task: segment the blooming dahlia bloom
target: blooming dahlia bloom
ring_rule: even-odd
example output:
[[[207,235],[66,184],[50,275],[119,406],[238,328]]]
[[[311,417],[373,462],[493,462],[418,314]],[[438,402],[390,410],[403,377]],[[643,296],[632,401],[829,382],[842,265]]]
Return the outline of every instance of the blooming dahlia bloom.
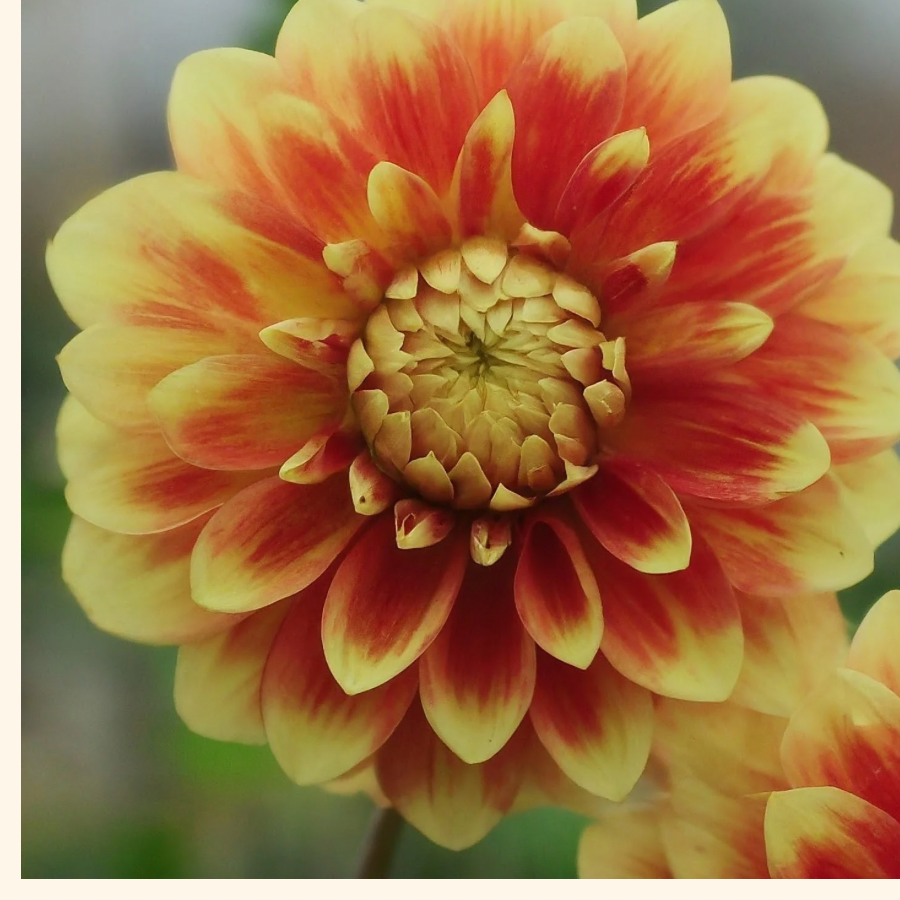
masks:
[[[771,685],[784,688],[777,712],[742,707],[736,701],[706,705],[662,700],[656,746],[666,773],[666,795],[655,803],[607,817],[584,832],[578,862],[583,877],[786,878],[900,878],[900,657],[900,590],[885,595],[867,614],[848,651],[842,649],[836,604],[818,606],[825,615],[809,620],[811,598],[798,598],[785,606],[794,623],[791,636],[780,635],[785,651],[792,643],[794,652],[779,673],[771,666]],[[799,683],[816,685],[786,718],[779,713],[792,703]],[[822,676],[834,655],[841,655],[841,666]],[[796,615],[805,608],[806,625]]]
[[[71,395],[60,418],[60,452],[75,520],[64,554],[65,578],[98,625],[133,639],[180,643],[175,704],[191,728],[224,739],[268,741],[285,771],[300,784],[366,777],[424,833],[453,847],[476,841],[522,796],[625,796],[643,770],[652,740],[652,695],[720,701],[732,692],[743,659],[742,592],[771,596],[844,587],[871,570],[873,544],[889,530],[881,480],[900,477],[890,446],[900,433],[900,376],[888,358],[900,352],[900,247],[888,239],[891,193],[871,177],[825,151],[828,125],[817,101],[805,88],[775,77],[732,82],[727,28],[715,0],[680,0],[637,22],[633,0],[300,0],[284,23],[274,57],[234,49],[198,53],[180,65],[171,93],[169,124],[177,171],[143,176],[100,195],[63,226],[49,250],[48,268],[63,305],[83,330],[59,357]]]

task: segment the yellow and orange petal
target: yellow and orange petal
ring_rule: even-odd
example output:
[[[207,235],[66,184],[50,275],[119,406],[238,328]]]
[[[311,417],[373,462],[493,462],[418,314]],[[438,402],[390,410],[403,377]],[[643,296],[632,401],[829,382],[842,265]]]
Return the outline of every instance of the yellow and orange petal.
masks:
[[[222,739],[265,740],[295,782],[367,784],[436,841],[459,848],[477,840],[508,811],[540,798],[581,808],[629,794],[645,767],[655,732],[669,734],[680,703],[725,701],[778,723],[823,677],[843,648],[833,596],[871,571],[874,548],[900,526],[895,440],[900,436],[896,243],[890,240],[891,195],[878,181],[826,152],[828,123],[814,95],[785,78],[732,79],[728,28],[716,0],[678,0],[639,20],[633,0],[299,0],[285,21],[273,57],[241,50],[204,50],[178,66],[169,102],[169,127],[177,171],[140,176],[97,197],[64,224],[48,249],[48,272],[66,311],[83,330],[58,357],[70,398],[57,428],[74,521],[63,561],[66,580],[97,625],[132,639],[181,644],[175,704],[191,728]],[[869,669],[871,626],[851,649],[850,670],[889,679],[886,657]],[[827,767],[796,751],[794,764],[815,781]],[[731,822],[736,814],[726,803],[710,821]]]

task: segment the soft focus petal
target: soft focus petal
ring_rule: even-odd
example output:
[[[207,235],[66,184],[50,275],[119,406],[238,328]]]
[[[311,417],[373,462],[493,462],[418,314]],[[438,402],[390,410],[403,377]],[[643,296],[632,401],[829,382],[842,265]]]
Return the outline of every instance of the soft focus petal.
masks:
[[[900,528],[900,458],[895,450],[889,449],[878,454],[857,461],[834,467],[833,471],[843,490],[845,500],[871,542],[876,548]]]
[[[636,878],[658,879],[672,877],[661,839],[657,812],[654,808],[622,810],[610,813],[586,829],[580,840],[577,861],[579,878],[611,879]]]
[[[846,505],[837,482],[828,476],[807,489],[784,499],[758,508],[728,510],[694,506],[688,510],[692,525],[711,544],[732,584],[740,591],[769,596],[787,596],[807,592],[838,590],[856,583],[872,571],[874,564],[872,545]]]
[[[530,222],[540,228],[552,228],[557,205],[571,176],[587,152],[611,136],[621,111],[625,86],[625,61],[620,47],[609,27],[600,18],[571,20],[558,25],[542,37],[511,76],[507,88],[516,115],[516,136],[512,162],[513,185],[517,201]]]
[[[347,405],[346,388],[330,376],[293,364],[274,355],[267,356],[246,354],[210,357],[172,373],[153,389],[151,403],[167,442],[180,457],[193,464],[212,469],[235,470],[260,469],[281,465],[326,424],[338,425]]]
[[[56,429],[57,451],[58,461],[63,475],[68,480],[90,469],[93,459],[100,451],[121,440],[122,432],[112,426],[102,423],[89,413],[75,397],[68,395],[62,403],[57,420]]]
[[[205,523],[203,519],[161,534],[132,536],[102,530],[77,517],[72,522],[62,554],[62,574],[64,580],[92,622],[100,628],[126,639],[155,644],[178,644],[202,639],[226,629],[235,623],[235,617],[211,612],[200,607],[191,598],[189,577],[190,555],[197,536]]]
[[[316,784],[346,773],[380,747],[402,719],[417,690],[415,672],[411,670],[375,689],[356,696],[348,696],[335,680],[326,662],[321,639],[322,610],[328,585],[324,577],[296,598],[273,643],[266,666],[261,687],[262,713],[268,740],[276,759],[291,779],[300,784]]]
[[[810,594],[776,598],[739,594],[738,598],[745,640],[743,664],[738,682],[730,698],[732,702],[769,715],[789,716],[809,693],[837,667],[843,663],[848,645],[846,625],[835,594]]]
[[[504,747],[523,719],[531,702],[535,679],[535,646],[519,620],[513,596],[515,561],[512,553],[507,553],[500,561],[487,568],[470,564],[449,618],[437,637],[422,657],[420,665],[420,693],[425,714],[435,732],[448,747],[466,763],[480,763],[492,757]]]
[[[191,572],[192,591],[196,601],[207,608],[233,612],[258,609],[305,588],[318,578],[344,549],[367,519],[354,512],[345,475],[339,474],[319,484],[302,486],[287,483],[278,478],[267,478],[238,494],[215,515],[201,533],[192,557]]]
[[[792,716],[783,740],[781,754],[785,771],[793,787],[833,786],[846,790],[868,801],[896,818],[900,817],[900,698],[886,687],[863,674],[840,668],[835,675],[806,700]]]
[[[692,541],[689,523],[677,497],[663,479],[647,468],[620,459],[605,461],[599,472],[573,493],[573,501],[582,519],[596,539],[612,554],[638,571],[657,574],[685,569],[690,561]]]
[[[896,695],[900,696],[900,655],[897,651],[897,641],[900,634],[900,591],[894,590],[884,595],[867,613],[853,638],[846,662],[848,668],[867,675],[892,690]]]
[[[743,653],[743,636],[738,603],[718,561],[705,543],[699,542],[694,545],[690,566],[683,571],[662,575],[648,575],[638,572],[597,548],[586,547],[604,598],[605,628],[601,650],[612,665],[630,680],[664,696],[703,701],[721,701],[729,696],[738,677]]]
[[[398,548],[392,516],[383,516],[358,541],[341,563],[331,584],[323,615],[322,638],[329,667],[343,690],[352,694],[370,690],[396,676],[416,660],[435,638],[445,623],[459,591],[468,561],[467,540],[461,529],[433,546],[409,550]]]
[[[603,629],[601,598],[597,583],[574,529],[559,517],[538,514],[527,526],[515,574],[515,600],[519,615],[528,632],[538,645],[557,659],[580,668],[586,668],[593,660],[600,646]]]
[[[643,771],[649,754],[653,722],[653,709],[650,693],[621,676],[599,653],[589,668],[582,671],[539,651],[537,681],[530,711],[531,721],[541,741],[562,770],[577,784],[589,791],[612,800],[621,800],[628,794]]]
[[[260,744],[266,741],[260,705],[260,687],[263,673],[274,638],[290,606],[288,601],[255,613],[219,635],[180,647],[175,675],[175,706],[180,716],[191,729],[201,735],[218,740]]]
[[[900,822],[860,798],[833,787],[819,787],[776,792],[769,798],[765,819],[765,834],[770,874],[775,878],[842,879],[853,878],[900,879]]]
[[[376,770],[381,787],[390,801],[413,825],[434,842],[451,849],[463,849],[479,841],[497,824],[512,804],[522,778],[522,742],[514,739],[489,761],[474,765],[464,763],[443,744],[434,733],[419,704],[415,703],[377,755]]]

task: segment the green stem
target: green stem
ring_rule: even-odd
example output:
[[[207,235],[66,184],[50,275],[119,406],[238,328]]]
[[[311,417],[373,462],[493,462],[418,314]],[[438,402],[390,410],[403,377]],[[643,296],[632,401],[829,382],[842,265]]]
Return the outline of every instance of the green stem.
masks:
[[[390,807],[384,809],[377,809],[374,814],[363,844],[356,878],[387,878],[402,828],[404,820],[394,808]]]

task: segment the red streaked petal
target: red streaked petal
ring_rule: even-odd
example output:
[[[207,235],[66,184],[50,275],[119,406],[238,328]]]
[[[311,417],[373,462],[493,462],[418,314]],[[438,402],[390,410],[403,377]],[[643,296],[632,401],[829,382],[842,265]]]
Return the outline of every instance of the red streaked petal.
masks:
[[[260,705],[260,686],[265,665],[275,636],[290,606],[287,600],[244,618],[227,631],[206,640],[182,646],[179,651],[175,674],[175,708],[189,728],[201,735],[218,740],[262,744],[266,741]]]
[[[639,19],[634,36],[627,45],[628,85],[620,129],[646,126],[653,146],[662,145],[713,120],[723,108],[731,79],[731,57],[728,27],[719,4],[713,0],[677,0]]]
[[[892,590],[879,599],[867,613],[853,638],[846,662],[847,667],[871,677],[900,696],[900,656],[897,652],[897,637],[900,633],[900,591]]]
[[[433,641],[446,622],[462,583],[468,556],[466,536],[462,528],[433,546],[411,550],[398,549],[392,516],[384,515],[361,537],[339,566],[331,585],[323,614],[322,637],[328,664],[337,681],[347,693],[355,694],[375,688],[399,674],[416,660]]]
[[[54,287],[67,313],[82,327],[99,322],[238,331],[255,337],[262,327],[293,317],[356,318],[361,312],[359,303],[344,292],[341,282],[322,264],[323,243],[285,214],[245,194],[229,192],[180,173],[160,172],[141,176],[110,189],[85,205],[62,226],[47,250],[47,267]]]
[[[596,546],[585,546],[604,596],[605,628],[601,651],[615,668],[631,681],[664,696],[701,701],[723,701],[730,695],[739,675],[743,652],[743,638],[739,607],[730,585],[714,555],[701,540],[694,544],[690,566],[683,571],[661,575],[645,575],[622,563]]]
[[[567,184],[557,207],[554,219],[554,229],[565,234],[571,234],[604,212],[632,186],[647,164],[650,152],[649,142],[644,128],[638,128],[613,135],[588,152],[578,165]]]
[[[807,592],[839,590],[856,583],[872,571],[874,563],[871,543],[845,504],[836,480],[826,476],[810,487],[787,498],[757,508],[725,510],[692,506],[688,512],[695,534],[699,532],[712,546],[732,584],[740,591],[769,596],[786,596]]]
[[[161,436],[143,434],[123,435],[96,448],[87,465],[72,474],[66,489],[66,499],[74,513],[101,528],[126,534],[149,534],[169,530],[185,524],[220,506],[259,477],[259,473],[215,472],[190,465],[174,455]]]
[[[464,763],[437,738],[418,703],[414,703],[399,726],[377,754],[376,769],[380,786],[390,801],[413,825],[434,842],[450,849],[463,849],[479,841],[498,823],[513,803],[523,776],[523,742],[514,738],[497,754],[485,762],[473,765]]]
[[[57,359],[65,385],[99,419],[125,431],[155,432],[159,429],[148,401],[148,394],[160,381],[172,372],[208,356],[250,349],[257,341],[239,333],[224,333],[203,329],[97,324],[81,332],[64,347]]]
[[[848,643],[844,618],[835,594],[810,594],[775,598],[738,594],[745,639],[744,660],[739,679],[730,698],[732,702],[763,713],[787,717],[816,686],[842,664],[846,656]]]
[[[833,786],[846,790],[868,801],[896,818],[900,815],[900,698],[888,688],[866,675],[847,669],[838,669],[836,673],[801,705],[791,718],[781,746],[781,756],[785,772],[793,787]]]
[[[672,877],[670,868],[662,843],[659,825],[659,810],[655,808],[614,809],[584,831],[579,843],[577,865],[579,878],[604,879],[625,879],[638,878],[659,879]]]
[[[747,304],[737,303],[710,303],[705,301],[671,306],[644,306],[637,309],[625,309],[605,321],[604,326],[610,333],[626,335],[629,375],[634,382],[645,379],[690,380],[710,370],[725,367],[744,359],[763,345],[773,331],[774,323],[767,313]]]
[[[603,630],[603,616],[598,586],[575,531],[557,515],[538,514],[527,523],[515,576],[515,601],[521,620],[536,643],[555,658],[582,669],[590,665],[599,649]]]
[[[322,645],[321,622],[328,582],[322,578],[296,598],[273,643],[264,672],[261,689],[262,713],[267,737],[274,755],[289,777],[298,784],[317,784],[342,775],[367,758],[381,746],[400,722],[416,693],[416,671],[410,670],[379,687],[356,696],[348,696],[337,683],[327,665]]]
[[[200,535],[192,557],[191,576],[193,595],[196,601],[207,608],[233,612],[257,609],[304,589],[318,578],[351,541],[355,533],[367,520],[354,512],[345,475],[340,474],[314,485],[293,485],[277,477],[265,479],[241,492],[217,512]]]
[[[508,241],[514,239],[525,221],[513,195],[511,176],[511,156],[515,134],[514,112],[507,93],[503,90],[491,100],[470,128],[456,165],[451,193],[456,205],[458,227],[461,237],[498,237]]]
[[[687,567],[690,560],[692,541],[689,522],[677,497],[663,479],[651,470],[623,459],[611,459],[604,462],[598,473],[572,494],[572,499],[582,519],[596,539],[614,556],[641,572],[656,574],[677,571]]]
[[[437,637],[422,657],[420,664],[420,693],[425,714],[435,732],[448,747],[466,763],[480,763],[494,756],[513,735],[526,713],[532,697],[535,675],[535,647],[518,618],[513,597],[514,559],[508,554],[491,567],[470,566],[449,618]]]
[[[247,354],[211,357],[180,369],[163,379],[152,391],[151,405],[158,418],[164,437],[176,453],[186,461],[205,468],[229,470],[262,469],[280,465],[323,427],[340,421],[347,403],[346,386],[328,376],[276,357]]]
[[[154,535],[130,536],[102,530],[75,516],[72,522],[62,553],[62,576],[90,620],[98,627],[125,639],[154,644],[177,644],[204,639],[235,624],[235,617],[205,610],[192,601],[190,591],[189,568],[191,549],[206,520],[201,519],[177,529]]]
[[[776,878],[851,878],[900,879],[900,822],[862,799],[833,787],[812,787],[773,793],[769,798],[765,819],[765,832],[770,874]]]
[[[468,65],[459,50],[440,28],[417,17],[386,9],[365,8],[355,21],[357,46],[349,76],[356,87],[358,112],[361,128],[387,160],[422,177],[440,195],[449,185],[456,160],[468,130],[478,113],[474,86]]]
[[[814,426],[782,403],[778,388],[765,392],[716,380],[672,384],[661,380],[645,385],[636,392],[623,422],[608,433],[607,442],[618,453],[653,469],[675,492],[730,503],[761,503],[810,486],[827,471],[830,461],[828,446]]]
[[[651,696],[647,691],[622,676],[598,653],[588,670],[580,670],[539,651],[537,681],[529,715],[540,740],[565,774],[580,786],[593,793],[617,801],[625,798],[643,772],[649,753],[652,733],[653,711]]]
[[[392,249],[403,250],[406,257],[417,258],[445,248],[451,240],[451,227],[440,200],[432,188],[421,178],[392,163],[380,161],[369,173],[367,197],[370,209],[375,220],[385,232],[392,245]]]
[[[507,87],[516,115],[516,133],[512,164],[514,192],[521,208],[530,222],[540,228],[552,229],[556,208],[567,184],[587,152],[610,137],[620,114],[625,91],[625,63],[621,48],[608,25],[599,18],[570,20],[554,27],[541,38],[510,77]]]
[[[789,314],[778,317],[776,329],[764,346],[741,364],[737,370],[764,390],[774,392],[783,404],[814,423],[828,441],[835,463],[855,461],[888,448],[900,438],[900,372],[888,358],[863,339],[848,334],[838,327],[803,316]]]

